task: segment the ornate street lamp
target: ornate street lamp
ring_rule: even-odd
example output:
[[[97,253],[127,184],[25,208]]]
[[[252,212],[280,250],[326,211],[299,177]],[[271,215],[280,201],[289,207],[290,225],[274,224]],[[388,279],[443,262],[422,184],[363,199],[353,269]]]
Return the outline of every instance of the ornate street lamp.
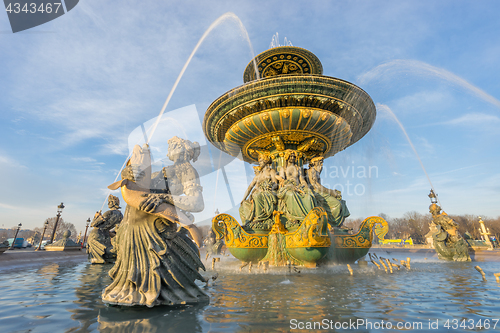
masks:
[[[16,231],[13,242],[12,243],[11,248],[9,249],[13,250],[14,248],[15,243],[17,238],[18,233],[22,225],[20,222],[19,224]]]
[[[91,222],[90,218],[88,218],[86,225],[85,233],[84,234],[83,241],[81,247],[83,250],[86,240],[86,234],[89,226]]]
[[[56,219],[53,230],[52,235],[50,240],[50,244],[52,244],[55,236],[57,227],[62,210],[66,207],[63,204],[62,202],[57,208],[58,208],[57,211]]]
[[[41,250],[41,247],[43,240],[45,232],[49,224],[49,220],[47,219],[44,224],[44,227],[41,238],[38,248],[35,250],[37,251]]]

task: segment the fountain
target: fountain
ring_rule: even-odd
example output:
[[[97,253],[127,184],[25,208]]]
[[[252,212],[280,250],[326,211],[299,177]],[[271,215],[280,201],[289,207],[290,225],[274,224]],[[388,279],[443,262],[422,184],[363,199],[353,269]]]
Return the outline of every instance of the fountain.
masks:
[[[437,203],[437,194],[431,189],[430,194],[428,195],[431,200],[431,205],[429,206],[429,210],[432,215],[433,220],[430,225],[430,232],[433,242],[433,246],[441,259],[457,261],[471,261],[469,254],[467,242],[463,239],[458,230],[458,224],[443,211],[441,213],[441,208]]]
[[[169,212],[156,210],[161,200],[173,200],[156,187],[137,193],[145,174],[161,180],[161,174],[149,174],[142,163],[148,156],[148,146],[136,148],[129,164],[122,173],[123,179],[111,187],[120,188],[127,206],[125,217],[114,240],[123,245],[122,256],[118,250],[117,266],[93,265],[83,259],[80,262],[57,260],[49,263],[30,259],[22,268],[5,261],[0,264],[0,286],[2,293],[0,324],[5,332],[29,331],[147,332],[186,331],[186,332],[248,331],[284,332],[297,329],[340,330],[353,327],[357,332],[394,329],[411,331],[434,331],[442,328],[498,329],[499,265],[497,252],[481,263],[482,280],[469,262],[445,262],[433,258],[432,250],[403,253],[387,249],[370,249],[372,262],[358,261],[359,265],[324,265],[316,269],[298,269],[292,266],[298,263],[309,267],[326,259],[347,262],[369,252],[373,228],[381,239],[387,231],[382,219],[368,218],[358,235],[350,235],[341,226],[349,211],[339,192],[321,186],[322,161],[360,139],[371,127],[375,114],[368,96],[359,88],[341,80],[329,78],[315,72],[312,76],[298,73],[283,75],[284,61],[277,67],[281,74],[247,82],[246,85],[222,96],[217,121],[209,121],[213,126],[207,128],[216,133],[223,131],[213,142],[224,151],[238,151],[230,145],[233,133],[242,139],[234,144],[241,145],[242,157],[249,163],[258,162],[255,181],[248,192],[240,210],[243,227],[232,216],[218,214],[214,221],[214,235],[224,238],[226,245],[236,258],[249,259],[251,257],[264,259],[264,271],[238,271],[236,260],[221,253],[204,261],[208,271],[199,277],[210,282],[203,288],[182,277],[186,272],[193,278],[196,269],[204,266],[185,231],[178,231],[173,222],[157,220]],[[196,143],[178,139],[178,153],[168,155],[180,162],[165,171],[172,181],[182,176],[181,164],[197,157]],[[182,257],[189,260],[190,269],[172,266],[174,275],[161,275],[166,272],[163,262],[180,259],[178,248],[189,254]],[[182,307],[114,307],[122,296],[129,305],[179,304]],[[126,255],[139,249],[137,267],[127,265],[131,257]],[[199,199],[201,188],[194,186],[196,210],[203,206]],[[309,242],[309,247],[291,247],[297,237]],[[288,267],[266,270],[266,263],[285,264]],[[211,252],[220,253],[220,241],[212,237],[209,243],[219,242]],[[158,273],[175,287],[172,295]],[[135,243],[127,240],[127,234],[143,238]],[[259,259],[253,259],[245,262],[249,267]],[[198,293],[200,297],[186,297],[188,293]],[[186,300],[202,304],[183,305]],[[177,278],[186,288],[174,284]],[[177,222],[191,223],[188,217]],[[230,245],[247,243],[248,247]],[[163,298],[176,294],[182,297]],[[144,287],[152,287],[144,293]]]
[[[248,188],[239,209],[242,226],[231,215],[219,214],[213,220],[213,229],[219,239],[224,238],[228,250],[245,265],[249,263],[266,262],[279,267],[291,263],[313,267],[322,261],[353,262],[365,255],[371,246],[374,224],[388,225],[381,217],[369,217],[362,224],[357,234],[351,236],[342,225],[349,212],[340,192],[323,187],[320,178],[324,159],[332,156],[358,141],[369,131],[375,120],[376,108],[369,95],[360,88],[344,80],[322,75],[323,69],[320,60],[308,50],[291,46],[277,46],[257,55],[247,66],[244,72],[244,85],[233,89],[221,96],[210,105],[206,112],[203,124],[205,135],[214,146],[232,156],[241,156],[247,163],[259,163],[255,168],[255,177]]]

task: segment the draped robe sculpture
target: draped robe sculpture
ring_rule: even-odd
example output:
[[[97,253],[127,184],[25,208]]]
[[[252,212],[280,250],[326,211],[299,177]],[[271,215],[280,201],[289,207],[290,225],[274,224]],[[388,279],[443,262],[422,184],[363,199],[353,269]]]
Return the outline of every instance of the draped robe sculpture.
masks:
[[[168,141],[168,157],[175,163],[156,174],[152,182],[151,177],[149,149],[136,146],[131,159],[122,173],[122,181],[110,185],[111,189],[121,188],[122,195],[127,205],[124,217],[117,234],[118,253],[116,262],[109,274],[113,281],[103,292],[102,298],[105,303],[130,306],[137,305],[145,305],[149,307],[165,304],[170,305],[203,302],[209,298],[194,281],[207,282],[197,270],[205,268],[199,257],[199,250],[188,235],[201,245],[201,235],[198,229],[192,224],[193,220],[191,213],[203,210],[204,206],[198,174],[189,161],[195,161],[200,153],[199,144],[175,137]],[[161,183],[165,184],[164,188],[155,187],[153,191],[145,186]]]
[[[315,157],[310,161],[308,170],[307,171],[307,177],[311,187],[314,192],[316,200],[319,206],[323,207],[327,213],[328,217],[328,223],[333,227],[340,227],[343,223],[346,217],[351,216],[344,199],[342,200],[341,192],[337,190],[332,190],[322,186],[320,177],[323,167],[323,157]]]

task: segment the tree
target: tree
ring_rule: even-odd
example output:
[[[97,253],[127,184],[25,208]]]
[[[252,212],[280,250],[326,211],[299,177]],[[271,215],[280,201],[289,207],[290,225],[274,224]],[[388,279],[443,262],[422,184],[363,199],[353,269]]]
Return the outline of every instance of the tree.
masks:
[[[352,229],[351,233],[357,233],[359,230],[359,228],[363,220],[363,219],[360,218],[356,219],[352,219],[348,218],[344,221],[343,226]]]
[[[77,232],[75,226],[69,222],[65,222],[61,217],[59,219],[56,232],[56,236],[54,241],[62,239],[64,232],[68,229],[71,233],[71,238],[76,240]],[[51,217],[53,218],[48,218],[49,224],[45,232],[44,240],[50,239],[57,217]],[[39,232],[41,234],[43,231],[43,225],[42,228],[38,227],[34,229],[35,232]]]

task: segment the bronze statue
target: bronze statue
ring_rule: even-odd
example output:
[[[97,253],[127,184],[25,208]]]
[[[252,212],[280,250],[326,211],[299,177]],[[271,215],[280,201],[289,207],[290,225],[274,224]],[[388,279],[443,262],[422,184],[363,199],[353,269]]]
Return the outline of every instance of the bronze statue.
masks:
[[[316,202],[313,194],[305,180],[302,168],[297,165],[295,153],[293,151],[285,156],[286,164],[280,171],[280,175],[276,177],[280,183],[280,188],[277,195],[279,200],[278,206],[278,210],[284,213],[288,221],[287,228],[294,225],[298,225],[313,208],[316,207]]]
[[[437,253],[439,258],[448,260],[461,261],[471,261],[468,250],[468,244],[462,237],[458,231],[458,224],[443,211],[441,213],[441,207],[435,203],[436,196],[432,190],[430,196],[432,202],[428,209],[432,215],[433,221],[431,226],[431,230],[435,227],[436,232],[432,234],[433,241],[433,245]]]
[[[311,159],[307,172],[307,178],[311,187],[314,192],[316,200],[319,206],[323,207],[327,213],[328,217],[328,223],[333,227],[340,227],[344,221],[350,214],[345,201],[342,199],[341,192],[335,189],[333,190],[327,188],[321,185],[320,175],[323,168],[323,157],[315,157]]]
[[[103,291],[102,298],[105,303],[130,306],[137,305],[155,306],[164,304],[168,305],[192,303],[207,301],[209,297],[196,285],[195,280],[206,281],[197,270],[205,268],[199,257],[199,250],[188,235],[188,231],[195,242],[201,245],[201,235],[194,225],[192,216],[189,212],[201,211],[204,206],[198,174],[189,162],[196,160],[200,152],[199,145],[195,142],[174,137],[168,141],[168,156],[175,164],[163,169],[160,173],[154,176],[153,183],[157,184],[160,179],[167,185],[163,188],[143,188],[142,184],[151,185],[152,178],[144,180],[148,166],[132,158],[122,173],[122,181],[110,185],[110,189],[121,188],[122,195],[127,205],[124,217],[117,234],[118,253],[116,262],[109,274],[114,282]],[[142,150],[148,152],[148,146]]]
[[[271,166],[271,160],[268,154],[259,154],[259,166],[255,168],[255,176],[245,193],[239,210],[241,219],[245,224],[244,227],[268,230],[273,226],[273,213],[276,208],[277,202],[277,196],[276,192],[277,186],[276,172]],[[247,201],[247,197],[251,194],[251,199]]]
[[[87,246],[88,258],[92,264],[103,264],[107,262],[113,262],[116,258],[116,246],[113,240],[119,224],[123,218],[123,215],[120,210],[119,201],[118,197],[111,195],[108,198],[108,208],[111,209],[102,214],[100,210],[95,215],[91,225],[93,229],[89,234],[87,242]],[[110,231],[115,227],[115,232]]]

